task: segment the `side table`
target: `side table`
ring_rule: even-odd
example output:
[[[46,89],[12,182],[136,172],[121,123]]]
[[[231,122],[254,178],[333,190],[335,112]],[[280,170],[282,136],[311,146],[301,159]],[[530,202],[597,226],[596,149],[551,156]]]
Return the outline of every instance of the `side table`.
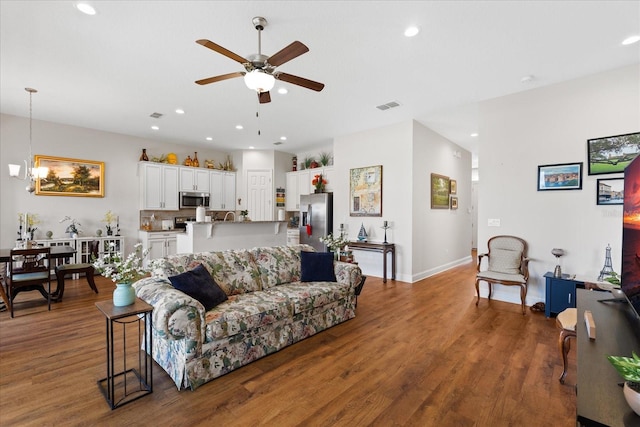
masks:
[[[112,300],[96,302],[96,306],[104,315],[106,319],[106,341],[107,377],[97,381],[99,387],[112,410],[146,395],[152,393],[152,358],[150,354],[152,347],[152,315],[153,307],[137,297],[133,304],[121,307],[114,306]],[[137,369],[135,361],[129,364],[135,366],[128,368],[127,357],[132,352],[127,350],[127,329],[134,329],[134,336],[137,332],[137,338],[132,339],[136,343]],[[114,334],[116,325],[121,325],[122,340],[117,352],[115,350]],[[122,355],[122,370],[116,373],[115,362],[115,354]]]
[[[545,285],[546,289],[545,316],[550,317],[559,313],[568,308],[576,308],[576,288],[585,288],[584,281],[564,273],[561,278],[555,278],[552,272],[548,272],[544,275],[546,284]]]

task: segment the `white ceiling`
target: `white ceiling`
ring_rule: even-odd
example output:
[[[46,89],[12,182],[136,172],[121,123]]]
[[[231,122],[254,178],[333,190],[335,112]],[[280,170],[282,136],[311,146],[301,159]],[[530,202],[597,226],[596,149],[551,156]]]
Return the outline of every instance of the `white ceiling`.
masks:
[[[91,17],[78,12],[71,1],[0,1],[0,112],[28,117],[28,96],[25,86],[38,89],[33,101],[33,118],[195,146],[211,145],[225,151],[248,148],[273,149],[295,153],[331,142],[332,138],[413,118],[476,154],[480,138],[469,137],[477,128],[477,102],[640,62],[640,43],[622,47],[621,40],[640,31],[640,1],[157,1],[90,1],[98,13]],[[242,70],[241,65],[194,42],[206,38],[244,57],[257,52],[258,36],[251,22],[253,16],[263,16],[270,22],[262,35],[262,52],[271,55],[296,39],[306,44],[311,51],[277,68],[281,71],[325,83],[325,89],[319,93],[286,83],[276,82],[290,90],[285,96],[272,91],[272,103],[260,106],[260,118],[256,118],[257,98],[238,78],[199,87],[194,80]],[[421,31],[415,38],[404,38],[403,31],[409,25],[417,25]],[[374,107],[394,100],[401,106],[384,112]],[[148,117],[154,111],[165,114],[160,120]],[[281,146],[273,145],[282,135],[288,138]],[[520,81],[527,74],[535,78],[526,84]],[[174,109],[183,108],[187,114],[175,115]],[[149,128],[156,123],[158,132]]]

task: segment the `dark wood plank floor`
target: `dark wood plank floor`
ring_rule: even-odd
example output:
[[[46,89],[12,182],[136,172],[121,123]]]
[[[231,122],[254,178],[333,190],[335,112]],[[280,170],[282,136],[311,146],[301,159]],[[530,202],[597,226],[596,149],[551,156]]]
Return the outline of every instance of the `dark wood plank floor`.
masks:
[[[0,313],[0,426],[106,425],[341,426],[575,426],[575,353],[570,354],[571,365],[565,386],[558,381],[562,366],[557,347],[558,331],[553,320],[532,312],[522,316],[519,305],[483,300],[476,308],[473,285],[475,266],[471,263],[414,284],[369,278],[358,301],[356,318],[206,384],[194,392],[178,390],[161,368],[154,366],[154,393],[120,408],[111,411],[95,382],[105,376],[105,320],[93,303],[111,297],[113,283],[99,276],[96,281],[100,294],[94,294],[84,280],[68,281],[63,302],[53,304],[51,313],[36,292],[18,295],[15,319],[6,312]]]

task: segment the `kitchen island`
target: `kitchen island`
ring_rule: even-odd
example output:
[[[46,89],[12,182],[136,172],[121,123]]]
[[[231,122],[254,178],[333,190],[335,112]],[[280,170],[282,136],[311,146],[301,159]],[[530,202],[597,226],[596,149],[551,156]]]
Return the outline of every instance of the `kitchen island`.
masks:
[[[185,232],[177,235],[177,253],[191,253],[217,251],[232,249],[249,249],[254,247],[271,246],[284,246],[287,242],[287,221],[263,221],[221,222],[187,222]]]

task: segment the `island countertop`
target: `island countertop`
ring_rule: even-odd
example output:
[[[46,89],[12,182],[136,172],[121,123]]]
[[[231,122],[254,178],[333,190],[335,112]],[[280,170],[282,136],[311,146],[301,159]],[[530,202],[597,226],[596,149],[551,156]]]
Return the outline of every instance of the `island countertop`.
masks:
[[[248,249],[263,246],[277,246],[286,245],[287,221],[245,221],[241,222],[223,221],[216,222],[187,222],[185,233],[177,235],[177,253],[188,253],[234,249]]]

